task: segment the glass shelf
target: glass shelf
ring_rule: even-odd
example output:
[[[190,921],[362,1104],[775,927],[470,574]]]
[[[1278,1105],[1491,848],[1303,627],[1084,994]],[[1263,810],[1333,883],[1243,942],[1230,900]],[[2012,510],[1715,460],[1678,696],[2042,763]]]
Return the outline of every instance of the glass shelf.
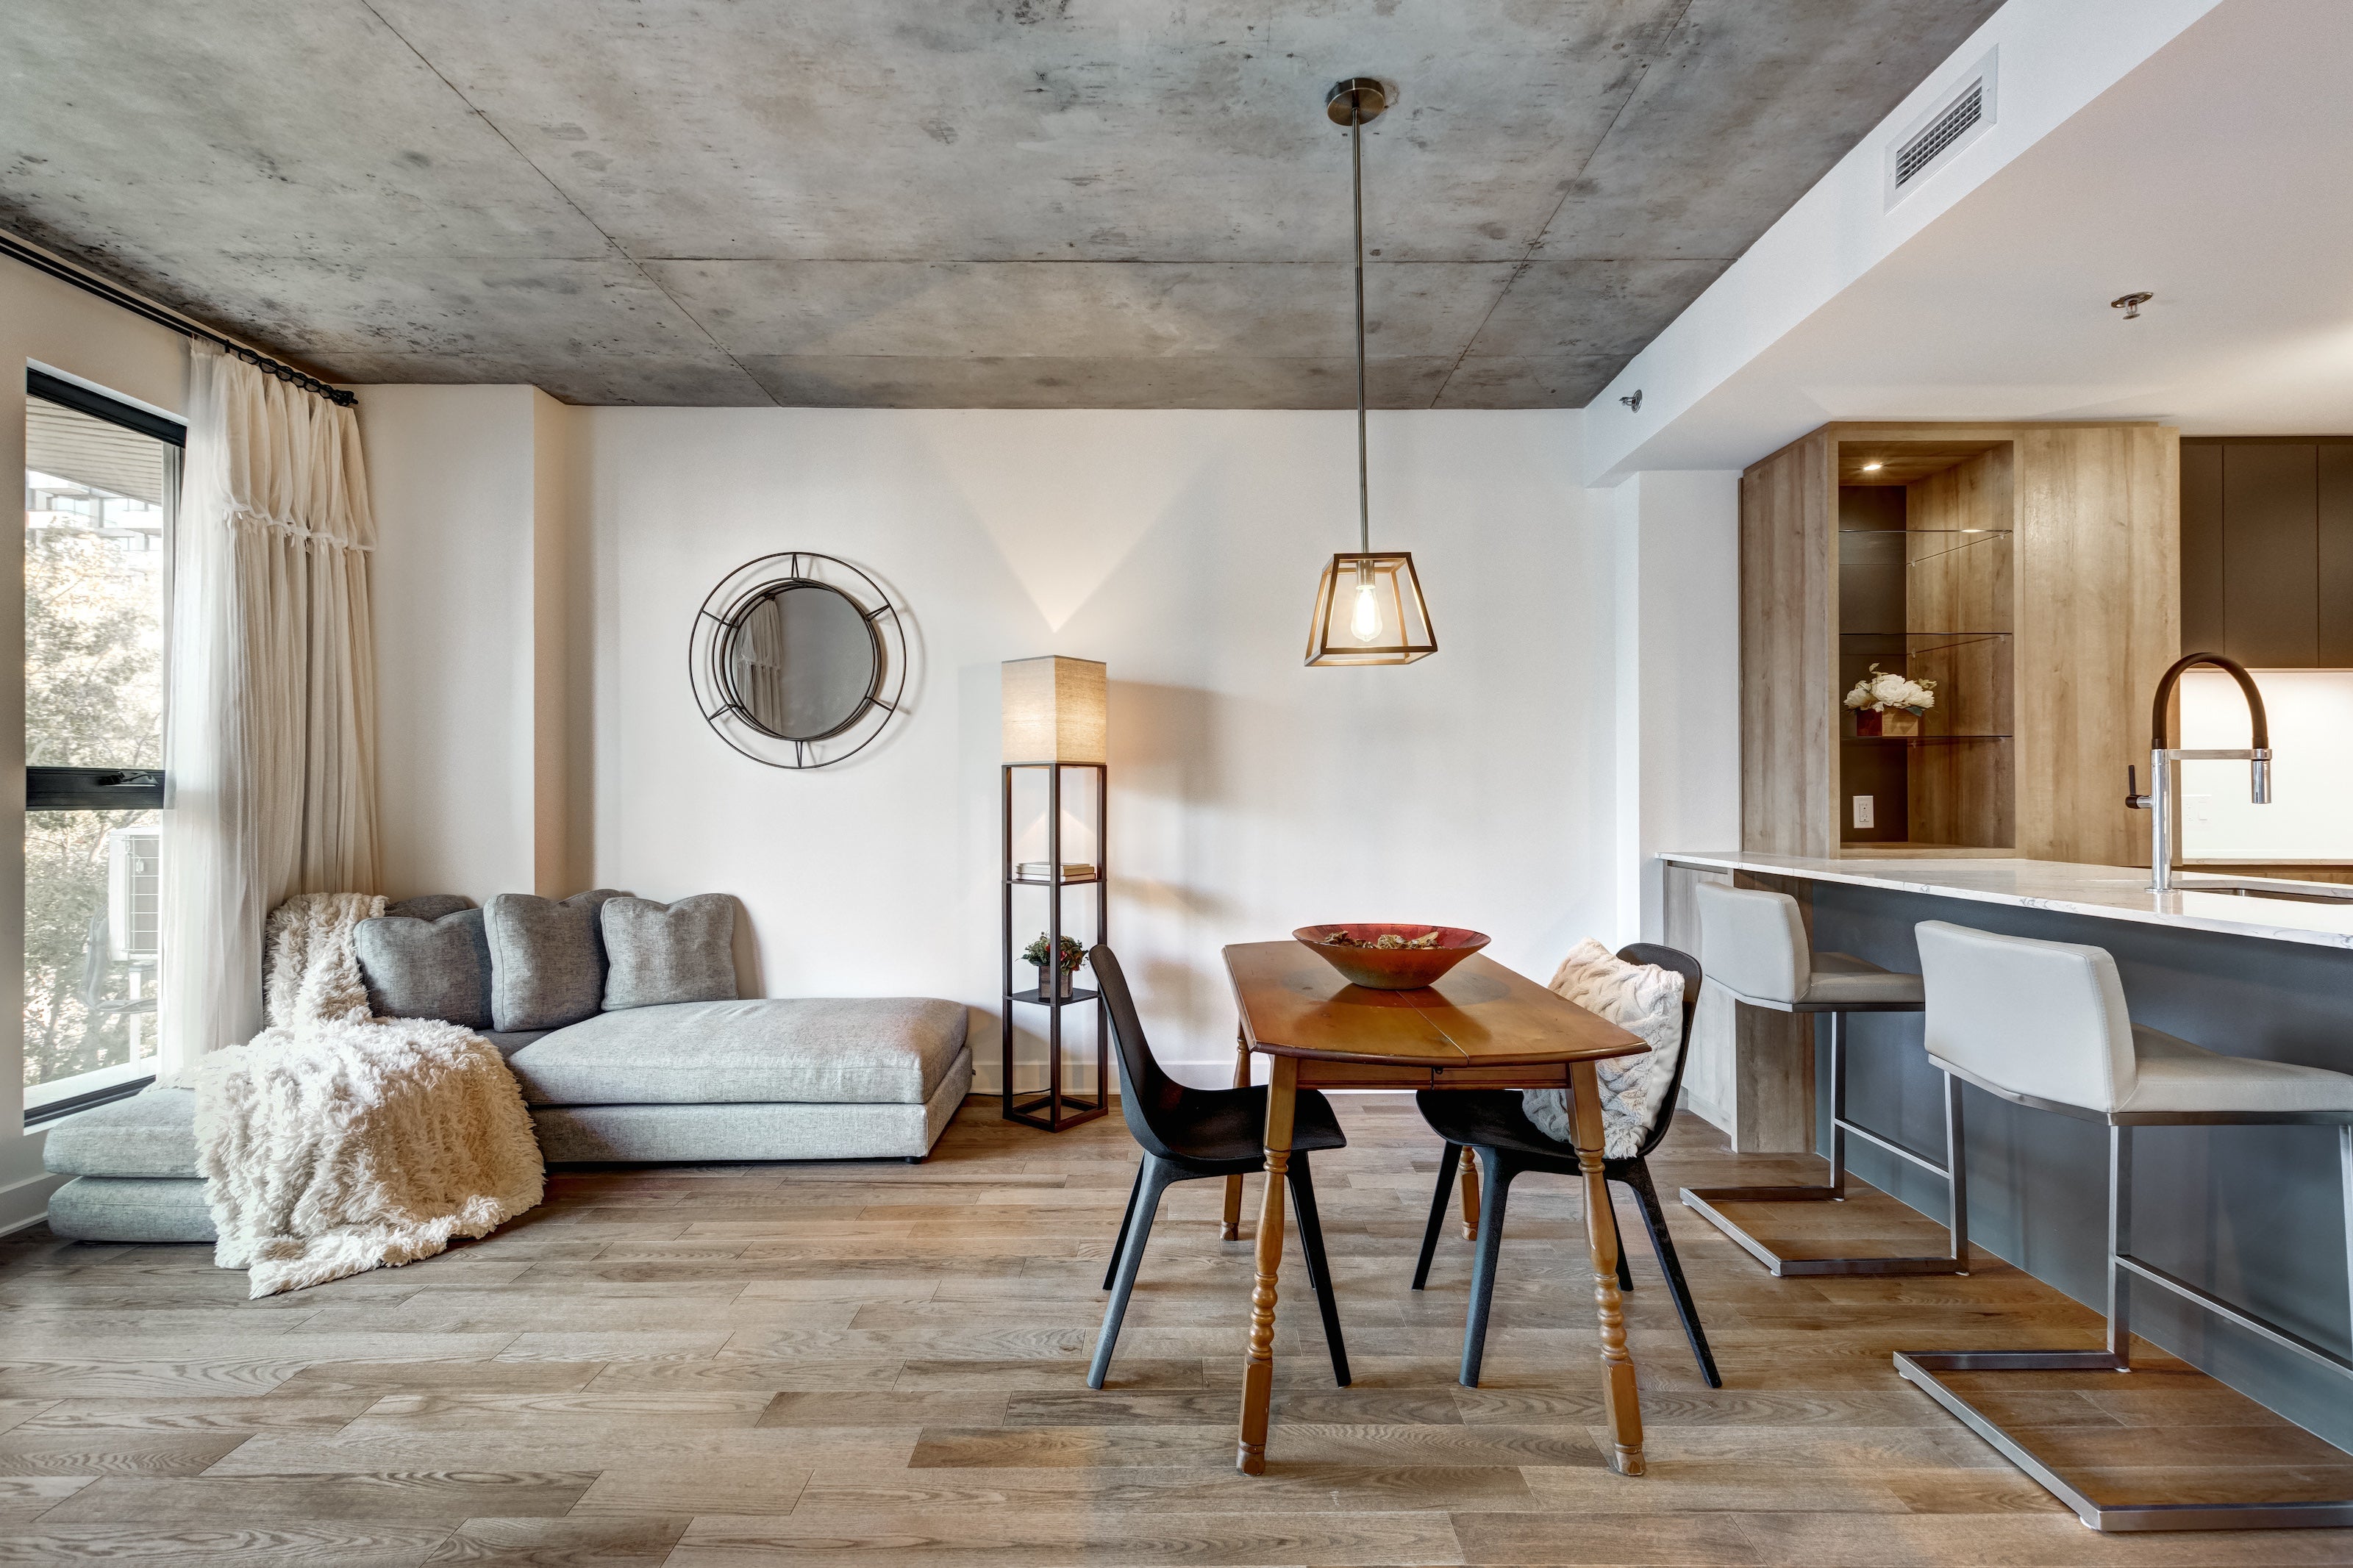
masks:
[[[2008,535],[2015,531],[2009,529],[1859,529],[1841,528],[1834,531],[1841,535]]]
[[[1863,745],[1904,745],[1945,744],[2009,741],[2015,737],[2010,734],[1982,733],[1973,734],[1946,734],[1906,736],[1862,736],[1847,733],[1841,736],[1843,743]]]

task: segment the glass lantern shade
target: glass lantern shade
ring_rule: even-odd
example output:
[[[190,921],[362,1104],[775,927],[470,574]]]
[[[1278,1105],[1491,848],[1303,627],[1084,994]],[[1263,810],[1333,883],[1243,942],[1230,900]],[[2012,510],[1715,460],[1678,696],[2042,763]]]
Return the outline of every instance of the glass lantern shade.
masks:
[[[1308,666],[1388,665],[1410,663],[1438,651],[1425,600],[1409,552],[1336,553],[1321,577],[1305,661]]]

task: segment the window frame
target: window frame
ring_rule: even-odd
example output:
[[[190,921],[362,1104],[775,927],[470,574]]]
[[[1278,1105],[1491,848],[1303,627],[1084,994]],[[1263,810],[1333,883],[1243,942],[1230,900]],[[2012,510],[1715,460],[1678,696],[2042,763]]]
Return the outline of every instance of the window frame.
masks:
[[[166,509],[165,557],[164,564],[165,686],[168,693],[173,531],[186,441],[185,424],[28,364],[25,386],[26,398],[39,398],[149,437],[174,448],[167,460],[167,487],[174,503]],[[125,810],[165,809],[167,775],[164,769],[27,767],[26,773],[26,811]],[[131,1097],[156,1082],[157,1057],[152,1056],[24,1088],[22,1124],[26,1131],[98,1106]]]

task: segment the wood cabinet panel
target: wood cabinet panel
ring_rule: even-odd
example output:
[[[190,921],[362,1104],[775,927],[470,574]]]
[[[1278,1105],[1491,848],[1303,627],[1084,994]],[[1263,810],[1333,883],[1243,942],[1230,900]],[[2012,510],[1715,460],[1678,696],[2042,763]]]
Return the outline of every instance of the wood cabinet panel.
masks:
[[[1835,498],[1829,437],[1818,431],[1749,468],[1743,478],[1741,583],[1743,847],[1809,857],[1835,853],[1836,748],[1833,724],[1835,616]]]
[[[2315,586],[2318,561],[2316,446],[2301,443],[2230,443],[2222,447],[2223,568],[2222,580],[2226,637],[2232,658],[2255,668],[2311,668],[2318,659],[2317,601]]]
[[[2168,426],[2018,426],[2016,797],[2018,850],[2025,858],[2117,866],[2147,864],[2147,819],[2124,806],[2124,767],[2147,754],[2147,703],[2179,646],[2179,479],[2178,434]]]
[[[1923,736],[1995,736],[2010,734],[2014,718],[2013,638],[2002,636],[1945,638],[1922,635],[1912,637],[1906,665],[1912,679],[1936,681],[1936,704],[1922,717]],[[1944,843],[2010,844],[2006,837],[1940,840]]]
[[[1926,745],[1915,749],[1910,761],[1908,814],[1913,842],[1923,845],[1973,847],[2012,845],[2016,837],[2010,759],[2012,741],[1989,740]]]
[[[2013,629],[2012,535],[2002,532],[1968,535],[1930,532],[1911,537],[1907,602],[1910,631],[1942,633],[2005,633]]]

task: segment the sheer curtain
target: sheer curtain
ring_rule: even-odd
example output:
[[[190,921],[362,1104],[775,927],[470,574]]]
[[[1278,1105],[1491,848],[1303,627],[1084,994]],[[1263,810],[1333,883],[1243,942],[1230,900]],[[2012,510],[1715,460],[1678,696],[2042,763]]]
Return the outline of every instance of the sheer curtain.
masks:
[[[368,574],[375,537],[355,414],[199,342],[195,345],[185,466],[174,534],[165,761],[171,793],[164,819],[160,1042],[168,1082],[206,1052],[248,1040],[261,1027],[263,924],[268,911],[295,891],[374,891],[379,872],[375,789],[375,673]]]

